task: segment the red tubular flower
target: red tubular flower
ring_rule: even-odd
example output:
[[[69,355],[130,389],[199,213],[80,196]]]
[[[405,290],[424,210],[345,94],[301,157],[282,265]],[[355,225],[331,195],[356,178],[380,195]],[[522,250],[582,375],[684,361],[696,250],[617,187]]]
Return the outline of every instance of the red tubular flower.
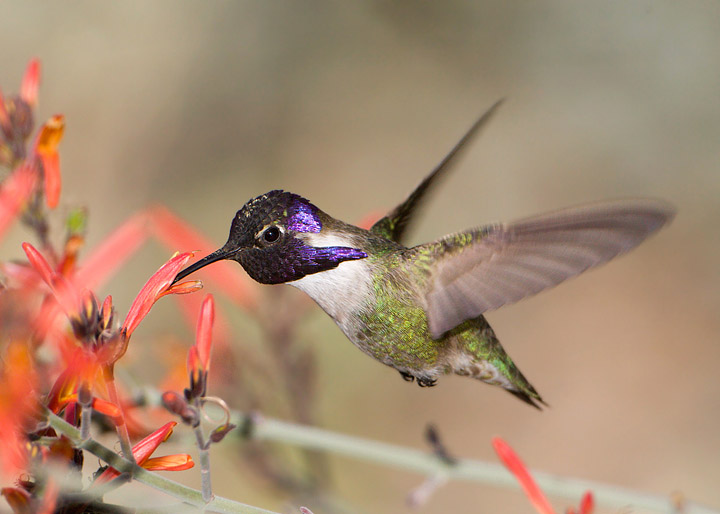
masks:
[[[146,469],[153,470],[178,471],[192,468],[194,465],[192,458],[186,454],[178,454],[155,458],[149,458],[160,444],[168,439],[172,433],[172,431],[177,422],[171,421],[142,440],[133,446],[132,452],[137,464]],[[105,483],[120,475],[118,471],[110,467],[103,472],[95,481],[96,484]]]
[[[213,296],[208,294],[203,302],[200,312],[197,326],[196,339],[197,352],[200,363],[206,374],[209,370],[212,339],[212,330],[215,316],[214,301]]]
[[[504,440],[498,437],[492,438],[492,444],[498,456],[509,470],[517,479],[532,504],[540,514],[555,514],[555,512],[544,494],[530,474],[522,460]]]
[[[53,278],[54,272],[53,270],[43,256],[29,243],[23,243],[22,247],[26,254],[31,265],[39,274],[42,279],[49,285],[51,284]]]
[[[509,471],[515,476],[532,504],[540,514],[556,514],[546,497],[533,478],[524,463],[511,447],[502,438],[496,437],[492,439],[492,444],[497,454]],[[594,506],[592,494],[588,491],[583,497],[581,501],[580,509],[576,514],[592,514]],[[577,512],[573,508],[569,508],[566,514],[574,514]]]
[[[64,115],[54,115],[41,128],[38,134],[35,144],[35,154],[40,160],[42,164],[45,188],[45,195],[47,206],[52,209],[56,207],[59,201],[61,182],[58,147],[63,135],[65,124]]]
[[[0,239],[7,229],[20,213],[22,209],[34,191],[37,179],[37,175],[31,166],[24,164],[16,168],[8,178],[4,181],[3,186],[0,190]],[[0,124],[2,121],[2,112],[0,112]],[[2,98],[0,95],[0,106],[2,106]]]
[[[171,286],[172,282],[177,274],[192,256],[191,251],[174,256],[157,271],[145,284],[135,299],[121,328],[126,338],[130,337],[133,331],[147,314],[158,299],[168,294],[192,292],[199,289],[200,285],[189,287],[186,282]]]
[[[212,295],[207,295],[201,307],[196,332],[196,344],[189,349],[187,359],[187,367],[190,379],[190,387],[185,391],[188,399],[201,397],[205,395],[207,384],[207,379],[210,362],[210,358],[212,339],[212,329],[214,321],[214,301]]]
[[[34,57],[28,64],[21,83],[20,98],[33,108],[37,103],[40,77],[40,60]]]
[[[74,286],[64,277],[53,270],[43,256],[30,243],[23,243],[22,247],[26,254],[31,265],[38,273],[43,280],[50,288],[56,300],[60,306],[71,319],[79,317],[80,301],[80,295]]]
[[[150,227],[155,237],[169,248],[190,248],[205,255],[213,251],[217,248],[199,232],[186,222],[164,207],[156,207],[148,211],[148,216],[151,223]],[[203,273],[211,280],[217,289],[222,290],[232,301],[241,306],[248,308],[254,303],[256,290],[244,273],[240,272],[237,265],[228,261],[224,261],[203,269]]]

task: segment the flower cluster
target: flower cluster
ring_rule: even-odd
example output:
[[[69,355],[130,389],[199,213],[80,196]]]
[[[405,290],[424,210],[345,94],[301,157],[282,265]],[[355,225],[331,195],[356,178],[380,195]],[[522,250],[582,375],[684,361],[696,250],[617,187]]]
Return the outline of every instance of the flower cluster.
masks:
[[[83,209],[72,210],[64,225],[67,234],[60,248],[54,246],[50,237],[50,213],[59,203],[61,187],[59,148],[65,125],[64,115],[55,115],[34,131],[34,110],[38,101],[40,62],[30,61],[18,95],[6,96],[0,90],[0,166],[9,170],[0,176],[0,239],[15,221],[20,221],[36,235],[39,244],[22,244],[27,262],[0,262],[0,319],[4,320],[0,337],[0,471],[0,480],[16,479],[16,486],[2,488],[2,494],[15,512],[53,512],[61,504],[69,507],[67,495],[84,490],[80,480],[73,489],[58,480],[58,469],[80,477],[84,454],[48,424],[48,416],[58,416],[80,430],[83,441],[91,437],[91,425],[98,419],[116,430],[125,459],[149,470],[179,471],[195,465],[188,454],[151,457],[160,444],[171,435],[175,422],[168,422],[153,431],[132,417],[128,409],[133,405],[115,382],[115,366],[126,353],[132,334],[162,296],[192,293],[202,286],[196,280],[173,284],[174,278],[194,253],[176,253],[144,284],[121,323],[110,295],[100,302],[94,292],[151,236],[171,247],[186,247],[209,251],[211,244],[190,227],[163,207],[150,208],[131,217],[81,261],[80,256],[84,244],[87,216]],[[205,397],[214,308],[210,297],[201,310],[197,344],[191,348],[189,401]],[[217,268],[206,275],[239,304],[249,306],[254,299],[238,274]],[[97,471],[93,487],[112,481],[120,473],[108,466]],[[233,427],[227,421],[219,430],[224,434]],[[133,445],[132,438],[146,436]],[[212,441],[223,438],[213,433]]]

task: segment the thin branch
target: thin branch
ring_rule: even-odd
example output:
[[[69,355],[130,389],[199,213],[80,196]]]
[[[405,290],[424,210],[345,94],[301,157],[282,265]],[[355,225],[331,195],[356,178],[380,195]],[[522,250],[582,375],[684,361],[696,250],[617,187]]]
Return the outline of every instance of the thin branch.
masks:
[[[209,504],[213,497],[210,471],[209,444],[205,441],[201,423],[199,424],[193,429],[195,435],[199,454],[200,469],[201,477],[201,488],[203,501]]]
[[[78,390],[78,402],[81,407],[81,421],[80,425],[81,431],[81,436],[83,440],[90,438],[90,428],[92,417],[92,408],[93,398],[88,384],[84,381]]]
[[[457,459],[456,464],[447,464],[433,454],[419,450],[341,434],[318,428],[305,426],[257,416],[248,417],[237,412],[238,426],[243,427],[242,419],[251,419],[249,431],[253,439],[280,442],[342,455],[417,472],[430,476],[442,476],[450,480],[472,481],[517,490],[518,485],[515,479],[501,464],[469,459]],[[536,471],[531,473],[546,494],[576,502],[588,490],[592,491],[598,505],[610,508],[622,508],[630,506],[638,510],[661,513],[676,514],[676,507],[671,498],[637,491],[612,485]],[[684,506],[683,514],[718,514],[720,511],[688,501]]]
[[[207,505],[203,500],[201,492],[149,471],[122,457],[109,448],[92,439],[82,440],[78,429],[48,410],[46,414],[50,427],[69,438],[74,447],[88,451],[110,465],[121,473],[127,473],[139,482],[154,488],[193,506],[203,508],[213,512],[232,514],[277,514],[277,513],[217,496]]]
[[[251,415],[233,411],[233,418],[239,427],[239,433],[256,440],[272,441],[346,456],[419,473],[428,476],[442,476],[450,480],[476,482],[498,487],[518,490],[519,486],[515,478],[499,463],[459,458],[452,464],[445,462],[432,453],[410,448],[342,434],[318,428],[263,417],[259,414]],[[592,491],[598,506],[617,509],[629,507],[643,511],[670,514],[677,514],[676,502],[671,497],[646,493],[603,483],[562,476],[531,470],[532,475],[545,493],[551,496],[577,502],[586,491]],[[689,501],[683,503],[683,514],[720,514],[718,510]],[[150,387],[143,390],[148,404],[158,404],[161,394]]]

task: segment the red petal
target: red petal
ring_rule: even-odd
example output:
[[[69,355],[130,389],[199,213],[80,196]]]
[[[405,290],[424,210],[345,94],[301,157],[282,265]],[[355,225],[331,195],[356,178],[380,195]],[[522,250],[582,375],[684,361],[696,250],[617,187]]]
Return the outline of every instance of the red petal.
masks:
[[[147,212],[152,222],[152,229],[155,237],[172,250],[179,248],[186,248],[195,250],[199,253],[208,254],[217,249],[208,239],[186,222],[164,207],[157,207]],[[212,281],[214,286],[222,291],[236,303],[242,306],[247,307],[253,304],[255,287],[251,286],[249,280],[240,272],[236,264],[229,262],[220,262],[203,269],[203,273]]]
[[[80,306],[80,296],[78,291],[65,277],[53,271],[51,267],[40,253],[30,243],[23,243],[22,246],[33,268],[39,273],[41,277],[49,286],[56,300],[68,317],[77,317]]]
[[[112,314],[113,313],[112,296],[108,295],[105,299],[101,308],[102,324],[103,328],[112,328],[109,325]]]
[[[6,487],[1,490],[2,495],[3,495],[15,514],[23,514],[32,512],[31,500],[31,496],[25,489]]]
[[[43,256],[29,243],[22,243],[22,247],[25,252],[32,267],[39,273],[41,277],[48,285],[52,284],[54,272],[53,270]]]
[[[147,238],[147,217],[143,212],[132,216],[116,229],[97,246],[83,262],[75,277],[76,282],[81,286],[93,289],[100,287],[131,255],[135,253]]]
[[[555,512],[547,499],[530,474],[525,465],[519,457],[509,445],[502,438],[496,437],[491,440],[497,454],[511,473],[513,473],[528,497],[530,501],[538,512],[542,514],[555,514]]]
[[[199,376],[199,372],[201,368],[201,364],[198,353],[197,347],[198,346],[194,345],[189,348],[187,358],[187,368],[189,373],[194,377]]]
[[[78,380],[76,376],[72,373],[70,369],[65,369],[58,377],[53,385],[46,401],[47,401],[47,408],[56,414],[58,414],[67,403],[67,398],[71,397],[71,392],[75,390]]]
[[[134,301],[122,326],[127,337],[129,337],[143,318],[147,315],[154,303],[170,285],[177,274],[185,265],[192,256],[192,253],[183,253],[173,257],[167,262],[147,281]]]
[[[579,514],[592,514],[594,507],[594,499],[592,493],[589,491],[584,494],[584,495],[581,501],[580,506],[580,510]]]
[[[175,454],[161,457],[156,457],[148,459],[142,466],[144,468],[151,471],[158,471],[162,470],[167,471],[179,471],[189,469],[193,467],[194,463],[191,456],[187,454]]]
[[[56,152],[46,155],[39,155],[43,166],[45,193],[46,202],[49,209],[53,209],[58,205],[61,187],[61,180],[59,158],[59,154]]]
[[[214,322],[215,313],[213,295],[207,295],[202,305],[199,316],[196,334],[196,343],[198,356],[202,367],[206,372],[209,370],[211,350],[212,340],[212,330]]]
[[[157,448],[160,444],[168,439],[172,433],[173,429],[178,423],[174,421],[170,421],[157,430],[146,437],[133,446],[133,454],[138,464],[144,463]]]
[[[35,58],[29,62],[22,80],[20,92],[20,96],[25,102],[31,106],[35,106],[37,102],[40,77],[40,63],[39,59]]]
[[[0,189],[0,238],[18,215],[33,192],[37,179],[37,174],[33,168],[27,164],[23,164],[15,169],[9,177],[4,181],[2,189]],[[3,101],[0,97],[0,103]]]
[[[162,427],[146,437],[133,446],[132,451],[134,457],[137,463],[142,466],[150,457],[160,444],[166,440],[172,433],[173,427],[177,425],[177,422],[171,421],[162,426]],[[107,482],[119,475],[118,471],[111,467],[109,467],[96,479],[95,483],[102,483]]]

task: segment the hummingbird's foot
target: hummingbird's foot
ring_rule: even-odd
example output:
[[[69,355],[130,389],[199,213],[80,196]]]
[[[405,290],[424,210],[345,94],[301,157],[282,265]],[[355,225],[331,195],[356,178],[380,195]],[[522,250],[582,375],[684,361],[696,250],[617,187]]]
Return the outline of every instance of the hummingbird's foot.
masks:
[[[421,387],[432,387],[436,385],[437,381],[437,379],[424,378],[417,378],[417,384]]]
[[[415,379],[415,377],[409,373],[401,371],[399,372],[404,380],[409,382],[413,382]]]

